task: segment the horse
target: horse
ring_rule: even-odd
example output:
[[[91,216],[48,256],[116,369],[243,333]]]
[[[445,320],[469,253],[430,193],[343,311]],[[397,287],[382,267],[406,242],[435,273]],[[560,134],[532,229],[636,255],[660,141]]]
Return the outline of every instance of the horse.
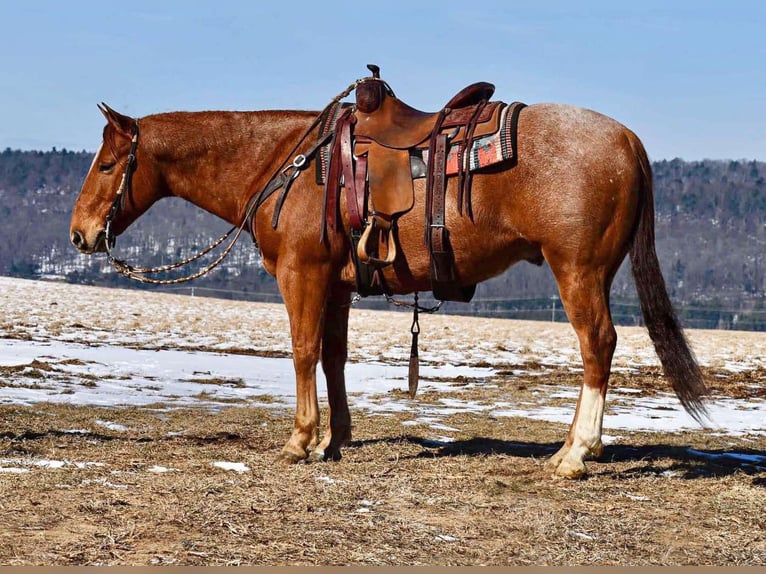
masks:
[[[519,261],[548,264],[556,280],[565,312],[578,338],[584,371],[573,420],[561,448],[547,462],[555,476],[578,479],[587,473],[585,460],[602,456],[602,423],[611,364],[617,341],[609,304],[611,283],[623,260],[629,255],[644,321],[666,377],[685,409],[701,424],[705,415],[706,383],[671,304],[655,250],[652,171],[645,148],[635,133],[617,121],[592,110],[556,103],[527,105],[517,117],[517,160],[478,170],[472,178],[472,217],[462,214],[456,200],[456,178],[447,178],[446,224],[449,229],[455,268],[462,285],[473,285],[497,275]],[[72,210],[70,240],[82,254],[107,251],[107,218],[115,238],[162,197],[180,197],[236,226],[243,225],[254,197],[269,184],[294,151],[306,150],[315,141],[305,137],[316,124],[317,112],[291,110],[172,112],[133,118],[104,105],[99,107],[106,119],[102,140]],[[294,174],[275,228],[276,194],[263,201],[249,222],[266,270],[276,278],[289,319],[296,384],[296,407],[293,430],[277,459],[286,462],[340,460],[342,447],[352,438],[344,368],[347,358],[349,309],[356,287],[349,235],[349,210],[345,197],[340,196],[338,229],[323,233],[323,187],[310,175]],[[400,216],[396,226],[397,259],[381,271],[389,292],[398,295],[430,291],[430,254],[424,242],[424,180],[414,180],[414,208]],[[327,380],[328,420],[322,438],[315,372],[319,362]],[[122,180],[129,179],[120,210],[114,210]]]

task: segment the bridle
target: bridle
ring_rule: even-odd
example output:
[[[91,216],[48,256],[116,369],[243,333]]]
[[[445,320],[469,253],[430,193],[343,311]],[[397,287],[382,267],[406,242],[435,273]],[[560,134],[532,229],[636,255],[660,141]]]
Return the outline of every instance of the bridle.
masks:
[[[306,152],[293,156],[313,130],[319,125],[324,114],[335,104],[350,94],[358,84],[370,78],[355,80],[346,90],[335,96],[316,118],[273,173],[266,186],[249,199],[241,225],[235,225],[210,245],[191,257],[172,264],[150,268],[136,267],[114,256],[112,252],[116,242],[116,236],[113,230],[113,222],[125,206],[132,189],[132,179],[138,164],[136,156],[139,136],[139,121],[135,119],[135,128],[120,184],[112,204],[106,217],[105,230],[105,247],[108,261],[117,272],[126,277],[144,283],[159,285],[170,285],[189,281],[203,276],[222,263],[231,251],[245,229],[249,226],[252,232],[253,239],[258,247],[255,230],[255,215],[259,207],[280,188],[284,188],[272,221],[272,227],[276,229],[279,210],[292,184],[307,167],[315,154],[335,136],[334,131],[330,131],[315,142]],[[193,262],[212,251],[237,231],[224,250],[213,262],[196,272],[186,276],[172,279],[156,279],[148,276],[180,268]],[[292,163],[288,163],[289,157],[293,157]]]
[[[139,122],[135,119],[135,129],[131,141],[131,145],[121,180],[114,200],[106,217],[105,230],[105,247],[108,261],[117,272],[126,277],[140,282],[161,285],[167,285],[185,282],[203,276],[221,263],[231,251],[249,220],[246,215],[241,225],[233,227],[209,246],[193,256],[173,264],[150,268],[136,267],[114,256],[112,250],[116,242],[116,236],[113,232],[113,223],[118,214],[125,209],[127,198],[132,189],[132,179],[137,167],[137,160],[136,156],[139,136]],[[165,272],[182,267],[191,263],[215,249],[233,233],[236,228],[237,232],[230,243],[217,259],[207,266],[195,273],[183,277],[171,279],[157,279],[146,276]]]
[[[114,247],[116,239],[112,231],[112,224],[114,219],[120,210],[124,210],[125,206],[126,198],[132,187],[132,178],[136,168],[136,153],[138,144],[139,126],[138,120],[135,120],[135,131],[131,140],[131,145],[120,184],[113,202],[106,218],[105,235],[105,239],[107,247],[107,252],[110,256],[109,249]]]

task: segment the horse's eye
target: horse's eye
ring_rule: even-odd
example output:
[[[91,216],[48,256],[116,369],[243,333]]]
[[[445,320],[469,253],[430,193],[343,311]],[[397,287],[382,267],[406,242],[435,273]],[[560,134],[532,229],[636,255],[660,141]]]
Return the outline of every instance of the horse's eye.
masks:
[[[112,170],[116,164],[115,162],[111,162],[109,163],[103,163],[99,164],[98,168],[99,172],[106,173]]]

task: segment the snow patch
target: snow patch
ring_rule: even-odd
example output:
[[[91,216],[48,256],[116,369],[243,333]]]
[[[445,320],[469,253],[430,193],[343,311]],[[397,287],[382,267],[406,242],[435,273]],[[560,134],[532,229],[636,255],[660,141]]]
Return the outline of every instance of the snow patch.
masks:
[[[244,473],[250,471],[250,468],[243,463],[220,461],[210,463],[213,467],[228,471],[233,471],[239,473]]]
[[[110,430],[121,432],[125,432],[130,430],[129,428],[123,425],[116,423],[108,421],[96,420],[95,424],[106,428]]]
[[[179,469],[166,467],[158,465],[154,465],[146,470],[147,472],[160,474],[164,473],[175,472]]]

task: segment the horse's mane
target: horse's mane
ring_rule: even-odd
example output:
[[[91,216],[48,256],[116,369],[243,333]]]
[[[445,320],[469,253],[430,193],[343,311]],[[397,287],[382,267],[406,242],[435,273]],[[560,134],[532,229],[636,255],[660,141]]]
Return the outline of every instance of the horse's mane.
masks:
[[[266,111],[213,111],[187,112],[179,111],[155,114],[143,117],[139,121],[141,132],[140,137],[142,144],[149,146],[157,156],[164,157],[182,158],[203,154],[213,149],[228,149],[233,150],[243,146],[250,146],[263,143],[264,137],[272,130],[277,129],[282,132],[289,131],[290,120],[294,119],[298,124],[303,125],[307,119],[316,117],[317,112],[304,112],[270,110]]]

